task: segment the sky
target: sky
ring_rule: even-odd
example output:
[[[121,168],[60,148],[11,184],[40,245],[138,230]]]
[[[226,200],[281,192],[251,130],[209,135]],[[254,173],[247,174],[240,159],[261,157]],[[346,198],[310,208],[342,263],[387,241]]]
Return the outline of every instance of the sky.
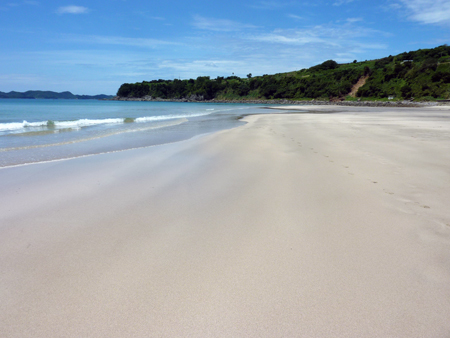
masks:
[[[439,46],[450,42],[450,0],[338,0],[288,1],[254,0],[200,1],[85,0],[0,0],[0,92],[33,90],[70,91],[75,94],[115,94],[122,83],[132,83],[157,79],[187,79],[202,76],[245,76],[250,73],[254,76],[299,70],[332,59],[340,63],[375,59],[408,51]]]

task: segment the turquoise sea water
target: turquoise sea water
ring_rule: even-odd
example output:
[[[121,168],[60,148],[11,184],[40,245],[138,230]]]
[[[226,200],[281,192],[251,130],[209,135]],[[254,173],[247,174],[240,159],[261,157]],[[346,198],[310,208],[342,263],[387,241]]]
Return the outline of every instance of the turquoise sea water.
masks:
[[[46,100],[0,99],[0,167],[81,156],[148,146],[187,139],[196,135],[233,127],[241,123],[237,118],[241,115],[264,112],[260,105],[157,102],[137,102],[82,100]]]

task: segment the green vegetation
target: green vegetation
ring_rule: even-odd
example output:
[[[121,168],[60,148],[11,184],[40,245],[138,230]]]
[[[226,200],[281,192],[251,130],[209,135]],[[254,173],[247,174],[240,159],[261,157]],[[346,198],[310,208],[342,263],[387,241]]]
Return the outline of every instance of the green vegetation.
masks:
[[[400,54],[394,57],[390,56],[373,62],[369,79],[365,85],[359,89],[357,95],[360,97],[365,97],[386,98],[391,95],[407,99],[412,97],[424,100],[431,100],[439,98],[444,99],[450,99],[450,47],[445,45],[432,49],[426,49]]]
[[[356,93],[356,97],[371,100],[378,99],[387,100],[391,95],[397,99],[408,99],[413,98],[423,100],[450,99],[450,46],[444,45],[433,49],[423,49],[375,60],[360,62],[354,61],[348,64],[339,64],[332,60],[328,60],[321,64],[310,68],[292,72],[272,75],[254,76],[249,73],[245,79],[236,76],[211,78],[207,77],[185,80],[155,80],[132,84],[126,83],[119,88],[117,95],[121,97],[141,98],[145,96],[163,99],[223,100],[244,99],[293,99],[297,100],[312,99],[326,99],[337,98],[351,100],[356,99],[348,95],[356,83],[364,76],[369,76],[366,82]]]

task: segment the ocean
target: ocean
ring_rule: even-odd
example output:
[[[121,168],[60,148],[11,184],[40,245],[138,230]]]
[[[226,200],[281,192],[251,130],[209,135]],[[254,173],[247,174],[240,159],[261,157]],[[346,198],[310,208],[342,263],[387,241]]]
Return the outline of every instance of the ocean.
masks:
[[[266,112],[261,105],[245,104],[184,103],[172,102],[143,102],[121,101],[79,100],[56,100],[0,99],[0,167],[63,159],[143,147],[184,140],[197,135],[234,127],[244,123],[238,119],[242,115]]]

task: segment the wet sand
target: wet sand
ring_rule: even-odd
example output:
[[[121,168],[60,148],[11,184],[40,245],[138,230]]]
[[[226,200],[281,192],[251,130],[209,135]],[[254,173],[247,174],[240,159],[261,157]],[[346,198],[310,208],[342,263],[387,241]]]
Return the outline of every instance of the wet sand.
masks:
[[[450,111],[443,108],[395,109],[313,106],[296,109],[340,113],[330,114],[276,114],[248,116],[246,125],[177,143],[68,160],[0,169],[0,337],[433,337],[450,336],[450,163]]]

